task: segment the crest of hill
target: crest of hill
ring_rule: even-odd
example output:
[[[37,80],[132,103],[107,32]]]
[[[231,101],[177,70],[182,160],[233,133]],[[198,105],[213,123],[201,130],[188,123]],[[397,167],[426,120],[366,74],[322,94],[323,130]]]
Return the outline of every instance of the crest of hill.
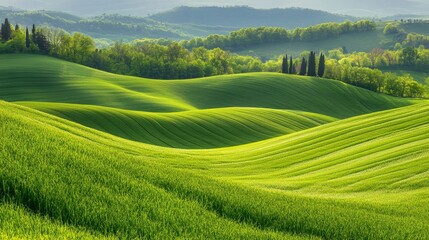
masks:
[[[169,11],[150,16],[153,19],[164,22],[202,25],[215,26],[226,26],[239,28],[265,26],[283,27],[287,28],[306,27],[326,22],[342,22],[348,20],[355,21],[356,17],[334,14],[318,10],[298,8],[274,9],[257,9],[245,6],[227,7],[190,7],[182,6]]]

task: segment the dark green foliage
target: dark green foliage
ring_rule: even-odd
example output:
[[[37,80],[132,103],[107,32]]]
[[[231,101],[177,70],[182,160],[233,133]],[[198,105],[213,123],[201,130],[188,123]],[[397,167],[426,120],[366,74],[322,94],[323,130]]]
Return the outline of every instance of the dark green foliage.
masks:
[[[30,47],[30,42],[31,44],[30,39],[28,27],[26,27],[26,41],[25,45],[26,43],[26,48],[29,49]]]
[[[401,57],[402,64],[406,65],[407,66],[411,66],[415,65],[416,62],[418,57],[418,53],[416,49],[412,47],[407,47],[402,50]]]
[[[283,56],[282,63],[282,72],[283,74],[287,74],[290,73],[288,67],[289,67],[288,64],[288,58],[287,54],[284,58]]]
[[[15,31],[19,31],[20,29],[18,24],[16,24],[15,27]]]
[[[296,74],[296,70],[293,60],[292,56],[290,56],[289,69],[289,73],[292,74]]]
[[[2,24],[1,29],[1,36],[3,41],[7,41],[11,39],[12,35],[12,29],[11,24],[10,24],[8,19],[6,17],[4,24]]]
[[[34,39],[35,39],[35,43],[38,47],[41,52],[44,53],[49,53],[50,48],[50,44],[46,37],[43,33],[40,32],[36,32]]]
[[[305,58],[302,58],[301,66],[300,68],[299,75],[305,76],[307,73],[307,62]]]
[[[323,77],[325,72],[325,56],[322,52],[320,55],[318,69],[318,75],[319,77]]]
[[[34,23],[32,26],[32,40],[35,44],[36,42],[36,28]]]
[[[308,67],[308,71],[307,75],[310,76],[316,76],[316,59],[315,52],[311,51],[309,56]]]

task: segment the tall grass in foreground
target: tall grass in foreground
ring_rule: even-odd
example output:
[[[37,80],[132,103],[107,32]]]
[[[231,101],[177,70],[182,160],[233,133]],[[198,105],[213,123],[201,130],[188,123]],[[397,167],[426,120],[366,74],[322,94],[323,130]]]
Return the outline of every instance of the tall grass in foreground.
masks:
[[[332,200],[315,197],[303,197],[298,194],[275,193],[217,180],[199,175],[189,170],[174,169],[161,164],[163,160],[180,161],[180,154],[165,155],[166,159],[161,156],[156,163],[150,151],[156,148],[142,146],[138,155],[127,154],[114,147],[106,147],[98,138],[103,134],[83,129],[70,131],[63,130],[75,125],[61,120],[55,127],[49,124],[49,116],[9,104],[2,103],[0,117],[1,127],[1,165],[5,167],[0,170],[1,192],[4,200],[22,206],[61,222],[83,228],[91,232],[130,238],[138,237],[153,238],[211,238],[225,239],[246,238],[250,239],[285,238],[299,238],[289,234],[298,234],[306,236],[316,236],[329,239],[429,239],[428,220],[420,215],[403,215],[386,206],[348,201]],[[120,146],[128,145],[126,141],[114,139]]]

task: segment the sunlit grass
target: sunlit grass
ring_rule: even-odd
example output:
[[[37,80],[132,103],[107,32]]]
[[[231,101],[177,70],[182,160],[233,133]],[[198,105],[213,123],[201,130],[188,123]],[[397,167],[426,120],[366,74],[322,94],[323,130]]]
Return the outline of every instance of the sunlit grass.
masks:
[[[0,238],[47,239],[84,239],[101,238],[126,239],[429,239],[429,210],[429,102],[388,97],[333,81],[314,78],[284,76],[279,74],[249,74],[180,81],[158,81],[113,75],[46,57],[18,55],[8,55],[9,65],[5,65],[6,57],[1,57],[0,98],[17,103],[0,102]]]

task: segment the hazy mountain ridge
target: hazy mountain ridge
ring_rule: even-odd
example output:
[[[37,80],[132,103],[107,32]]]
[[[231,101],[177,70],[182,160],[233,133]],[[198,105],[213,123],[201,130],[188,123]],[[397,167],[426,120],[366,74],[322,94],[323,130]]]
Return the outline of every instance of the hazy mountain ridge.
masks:
[[[270,0],[261,1],[253,0],[237,0],[233,1],[225,0],[206,0],[202,1],[188,0],[158,0],[154,1],[144,0],[123,0],[121,1],[111,0],[16,0],[1,0],[0,4],[2,5],[31,10],[38,10],[42,9],[49,10],[62,11],[81,16],[89,16],[100,15],[104,13],[116,13],[128,15],[145,16],[149,14],[161,13],[175,7],[184,6],[200,7],[207,6],[233,6],[248,5],[252,7],[261,9],[278,8],[305,7],[330,12],[362,17],[382,17],[399,14],[421,14],[425,15],[429,10],[429,2],[426,0],[362,0],[358,1],[352,0],[329,0],[325,1],[315,0],[286,1]]]
[[[38,11],[29,11],[0,6],[0,18],[9,18],[11,23],[25,26],[38,25],[46,25],[63,29],[70,32],[81,32],[96,38],[106,39],[110,41],[124,40],[126,41],[144,38],[165,38],[174,40],[187,39],[195,37],[205,37],[211,34],[226,34],[242,28],[265,26],[283,27],[289,29],[311,26],[326,22],[342,22],[348,20],[355,21],[359,18],[349,16],[329,13],[323,11],[299,8],[269,9],[257,9],[244,6],[228,7],[179,7],[166,12],[145,17],[116,14],[105,14],[89,17],[82,17],[63,12],[42,10]],[[397,16],[380,20],[400,19],[407,16]]]
[[[194,24],[214,26],[225,26],[241,28],[250,27],[267,26],[282,27],[287,28],[306,27],[325,22],[342,22],[347,20],[354,21],[358,19],[356,17],[334,14],[318,10],[299,8],[293,8],[257,9],[245,6],[225,7],[190,7],[182,6],[168,11],[150,16],[150,18],[164,22],[188,24]]]
[[[111,40],[118,40],[120,39],[129,40],[137,38],[164,38],[179,39],[184,38],[185,34],[158,22],[150,19],[117,15],[105,15],[88,18],[83,18],[63,12],[51,11],[22,11],[0,10],[0,18],[8,18],[12,24],[17,24],[26,26],[30,26],[33,24],[40,26],[45,25],[58,28],[61,28],[69,32],[81,32],[96,38],[107,38]]]

